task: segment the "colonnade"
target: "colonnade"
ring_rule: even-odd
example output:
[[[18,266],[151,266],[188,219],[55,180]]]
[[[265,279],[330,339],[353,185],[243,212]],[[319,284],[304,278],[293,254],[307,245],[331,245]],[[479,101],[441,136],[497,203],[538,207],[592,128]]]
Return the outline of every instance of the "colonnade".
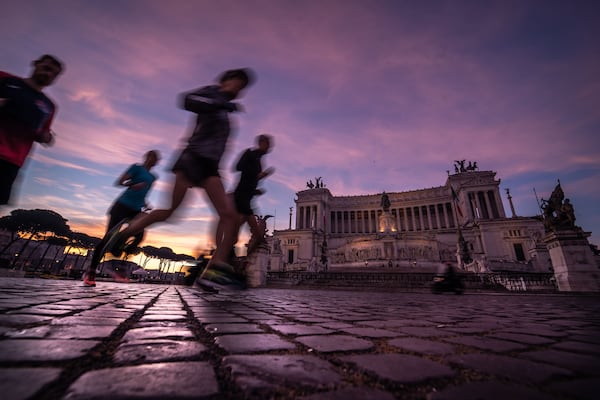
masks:
[[[496,192],[492,190],[485,191],[469,192],[467,193],[470,209],[470,216],[474,219],[496,219],[501,217],[496,198]]]
[[[323,213],[323,205],[312,204],[298,205],[296,223],[296,229],[324,229],[327,233],[342,234],[368,234],[380,232],[379,218],[382,213],[382,209],[344,210],[330,210],[327,216]],[[424,231],[454,228],[457,222],[452,201],[433,204],[391,208],[389,211],[393,218],[396,232],[409,232]],[[462,211],[468,213],[468,219],[495,219],[503,217],[497,203],[496,192],[492,190],[486,191],[475,191],[466,193],[467,209]]]
[[[395,223],[395,231],[402,232],[423,231],[450,228],[455,227],[455,220],[452,205],[450,202],[443,203],[399,208],[393,208],[389,211],[392,216]],[[380,232],[379,218],[382,213],[380,209],[372,210],[338,211],[331,211],[329,219],[328,233],[353,234],[367,234]]]
[[[298,207],[297,224],[297,229],[307,229],[312,228],[321,229],[325,228],[328,233],[376,233],[380,232],[379,218],[382,213],[381,209],[333,211],[329,213],[328,222],[323,215],[321,222],[318,215],[319,209],[316,205]],[[456,220],[451,202],[433,204],[389,209],[395,223],[395,231],[400,232],[410,232],[452,228],[456,227]]]

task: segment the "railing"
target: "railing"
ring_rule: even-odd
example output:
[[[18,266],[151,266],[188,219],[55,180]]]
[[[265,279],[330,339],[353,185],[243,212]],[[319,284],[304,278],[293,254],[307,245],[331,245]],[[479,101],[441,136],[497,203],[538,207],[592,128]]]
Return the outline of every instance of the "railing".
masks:
[[[267,286],[274,286],[345,287],[382,287],[416,289],[429,289],[436,274],[432,273],[386,272],[318,272],[296,271],[283,272],[270,270],[267,274]],[[498,273],[463,273],[459,274],[467,290],[485,290],[510,292],[554,292],[558,290],[552,273],[522,273],[500,272]]]

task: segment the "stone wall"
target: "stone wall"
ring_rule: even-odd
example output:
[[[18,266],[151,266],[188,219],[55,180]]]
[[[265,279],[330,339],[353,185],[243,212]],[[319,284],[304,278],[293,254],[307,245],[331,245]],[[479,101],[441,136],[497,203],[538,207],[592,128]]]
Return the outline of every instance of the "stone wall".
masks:
[[[291,286],[331,288],[345,287],[380,288],[379,287],[421,290],[430,290],[435,273],[356,272],[311,272],[301,271],[281,272],[269,271],[267,275],[267,285],[271,287]],[[557,290],[553,274],[549,273],[482,273],[478,274],[460,274],[467,291],[531,292],[556,292]]]

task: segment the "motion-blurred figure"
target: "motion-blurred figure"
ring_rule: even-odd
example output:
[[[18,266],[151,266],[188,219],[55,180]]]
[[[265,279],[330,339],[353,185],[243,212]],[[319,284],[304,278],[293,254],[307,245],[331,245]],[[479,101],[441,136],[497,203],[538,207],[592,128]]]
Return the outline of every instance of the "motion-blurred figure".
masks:
[[[113,248],[113,254],[119,254],[127,238],[141,231],[148,226],[157,222],[167,220],[180,205],[188,189],[194,187],[203,188],[216,211],[223,228],[223,237],[211,259],[210,263],[198,280],[208,285],[207,281],[212,281],[216,284],[229,284],[242,286],[246,279],[236,276],[234,269],[227,262],[229,253],[235,241],[236,215],[235,208],[226,193],[219,172],[219,163],[225,151],[231,130],[228,114],[239,110],[238,104],[232,102],[253,80],[253,73],[247,69],[235,69],[224,72],[219,78],[217,85],[209,85],[182,95],[182,108],[196,114],[196,124],[186,146],[172,168],[175,175],[175,181],[172,191],[170,209],[158,209],[135,218],[123,232]]]
[[[130,220],[142,212],[143,208],[147,208],[146,197],[157,177],[149,171],[160,161],[160,156],[158,150],[150,150],[144,156],[144,160],[142,164],[132,164],[119,178],[115,183],[118,186],[128,187],[116,200],[109,210],[109,220],[106,231],[107,233],[121,221],[125,219]],[[96,286],[96,270],[104,254],[102,250],[106,243],[106,235],[95,248],[90,265],[84,277],[83,286],[92,287]],[[142,231],[135,235],[134,241],[128,245],[132,250],[142,241],[144,232]]]
[[[264,239],[266,228],[265,224],[259,222],[252,207],[252,200],[255,196],[264,194],[264,190],[258,188],[259,181],[274,173],[274,168],[262,169],[261,158],[272,149],[273,140],[270,135],[262,134],[256,137],[256,148],[248,148],[243,152],[235,166],[235,170],[241,172],[238,183],[233,193],[234,204],[237,212],[235,234],[236,239],[243,224],[248,223],[251,233],[251,239],[248,245],[247,255],[251,254]],[[220,222],[217,228],[216,238],[218,243],[223,239],[223,224]]]
[[[0,205],[8,204],[11,197],[11,192],[20,170],[29,155],[34,141],[51,146],[54,140],[50,127],[56,112],[56,104],[41,91],[53,83],[64,68],[62,62],[52,55],[47,54],[32,62],[33,69],[31,76],[25,79],[0,71]]]

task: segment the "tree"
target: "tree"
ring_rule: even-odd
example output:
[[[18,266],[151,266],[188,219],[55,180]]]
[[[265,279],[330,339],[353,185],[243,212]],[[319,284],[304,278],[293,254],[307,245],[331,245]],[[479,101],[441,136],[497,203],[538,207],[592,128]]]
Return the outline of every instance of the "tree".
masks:
[[[162,247],[158,249],[157,256],[160,260],[159,265],[159,275],[162,275],[163,271],[167,273],[173,261],[176,260],[176,255],[171,248],[167,247]]]
[[[48,252],[52,246],[56,246],[57,248],[56,252],[51,261],[50,266],[54,265],[56,258],[58,254],[58,247],[66,247],[68,243],[68,238],[52,236],[44,240],[47,246],[43,254],[40,259],[40,263],[43,268],[44,261]],[[35,270],[37,270],[37,266],[41,266],[37,264]]]
[[[142,265],[142,268],[146,269],[145,268],[149,260],[158,257],[158,248],[151,246],[147,245],[149,246],[143,246],[142,251],[146,257]]]
[[[70,241],[69,245],[72,247],[77,247],[86,250],[86,255],[84,259],[82,267],[92,253],[92,252],[101,240],[100,238],[90,236],[84,233],[80,232],[72,232],[70,236]],[[81,254],[77,254],[77,259],[75,263],[74,269],[77,269],[77,261]]]
[[[19,209],[11,211],[9,218],[1,223],[9,227],[11,231],[17,233],[16,238],[3,249],[2,248],[1,256],[20,235],[29,235],[20,250],[14,258],[10,268],[14,268],[17,262],[32,239],[36,236],[50,233],[56,236],[68,237],[71,231],[67,223],[67,219],[64,218],[59,214],[53,211],[40,209],[28,210]]]

